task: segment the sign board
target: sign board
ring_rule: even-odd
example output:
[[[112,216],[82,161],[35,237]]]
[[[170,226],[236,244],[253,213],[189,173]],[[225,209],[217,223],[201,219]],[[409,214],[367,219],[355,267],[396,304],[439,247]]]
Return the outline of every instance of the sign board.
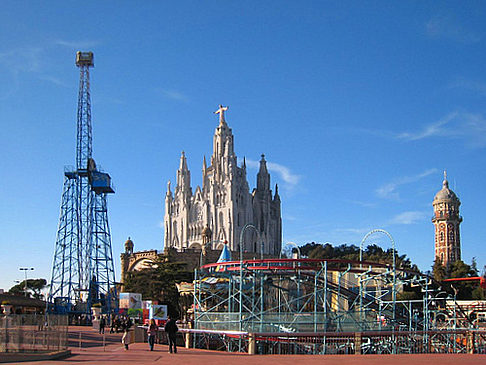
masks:
[[[125,309],[142,309],[142,294],[138,293],[120,293],[119,307]]]
[[[150,308],[150,319],[165,320],[167,320],[167,305],[152,305]]]
[[[150,309],[152,305],[152,301],[150,300],[148,301],[142,301],[142,307],[143,319],[149,319],[150,317]]]

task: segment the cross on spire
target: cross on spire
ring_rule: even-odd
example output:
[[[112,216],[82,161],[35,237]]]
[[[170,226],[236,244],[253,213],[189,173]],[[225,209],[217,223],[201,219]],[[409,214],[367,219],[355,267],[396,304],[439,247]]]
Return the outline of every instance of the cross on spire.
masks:
[[[223,107],[220,103],[218,110],[213,113],[218,114],[219,114],[219,120],[220,124],[221,124],[225,123],[224,112],[228,110],[228,106]]]

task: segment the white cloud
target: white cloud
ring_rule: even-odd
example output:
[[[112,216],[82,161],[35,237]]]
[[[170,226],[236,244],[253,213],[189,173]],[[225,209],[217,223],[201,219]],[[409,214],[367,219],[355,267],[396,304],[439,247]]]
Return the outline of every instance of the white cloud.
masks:
[[[434,16],[425,24],[426,34],[431,38],[437,39],[440,38],[444,38],[458,42],[463,43],[474,43],[480,41],[480,37],[475,33],[463,27],[454,21],[451,17],[445,16]]]
[[[174,90],[162,89],[157,89],[166,97],[174,100],[183,101],[187,101],[188,99],[189,98],[185,95],[179,92]]]
[[[259,162],[257,161],[246,158],[245,160],[247,167],[255,169],[258,169],[259,165]]]
[[[100,42],[98,41],[74,41],[62,40],[60,39],[53,42],[57,45],[63,46],[68,48],[75,49],[78,51],[89,51],[89,49],[94,47],[100,44]]]
[[[441,127],[444,126],[457,116],[456,112],[451,113],[437,122],[427,125],[423,130],[416,132],[404,132],[397,135],[398,139],[404,139],[413,141],[414,140],[418,140],[429,137],[436,136],[442,136],[446,133],[446,129]]]
[[[347,202],[356,205],[366,208],[376,207],[376,203],[367,202],[356,200],[344,200]]]
[[[401,133],[396,135],[397,138],[409,141],[413,141],[433,137],[437,137],[463,140],[466,145],[475,148],[479,148],[486,147],[486,118],[481,114],[458,112],[453,112],[436,122],[428,125],[423,129],[419,131]]]
[[[11,81],[4,83],[0,86],[0,99],[5,99],[15,94],[20,87],[19,76],[24,73],[38,74],[41,68],[41,64],[42,48],[38,47],[25,47],[23,48],[18,48],[7,51],[0,52],[0,72],[8,73],[11,78]]]
[[[71,85],[69,85],[61,80],[61,79],[51,76],[47,75],[41,75],[38,77],[42,80],[44,80],[52,83],[59,86],[67,87],[71,87]]]
[[[292,186],[293,186],[297,185],[300,179],[300,176],[292,173],[288,167],[275,163],[271,162],[267,162],[267,166],[269,170],[270,171],[275,172],[280,175],[281,178],[288,184]]]
[[[417,223],[422,222],[426,219],[427,216],[426,213],[418,211],[408,211],[399,214],[395,216],[390,220],[389,224],[393,224],[408,225]]]
[[[42,50],[40,47],[27,47],[23,48],[20,48],[0,53],[0,63],[8,70],[15,73],[22,72],[38,72],[40,69],[40,62]]]
[[[400,198],[399,194],[397,190],[400,186],[407,184],[413,183],[418,181],[425,177],[435,173],[438,171],[436,168],[432,168],[425,171],[417,175],[400,177],[389,183],[387,183],[376,189],[376,194],[380,197],[386,199],[398,200]]]
[[[335,231],[333,232],[340,233],[350,233],[364,236],[366,234],[372,230],[371,228],[337,228],[333,230]]]
[[[302,176],[292,173],[288,167],[277,163],[267,161],[267,168],[270,173],[275,173],[286,183],[286,187],[290,189],[295,187],[299,182]],[[248,167],[258,169],[261,162],[248,159],[246,159],[246,163]]]
[[[483,97],[486,97],[486,83],[483,83],[478,81],[470,80],[462,78],[458,78],[449,84],[449,88],[454,89],[462,89],[471,91],[478,94]]]

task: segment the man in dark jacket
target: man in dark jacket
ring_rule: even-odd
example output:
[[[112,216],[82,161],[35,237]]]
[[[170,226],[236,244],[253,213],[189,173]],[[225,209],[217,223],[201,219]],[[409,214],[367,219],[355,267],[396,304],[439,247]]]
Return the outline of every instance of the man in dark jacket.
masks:
[[[168,316],[168,319],[166,323],[164,328],[165,332],[167,332],[168,336],[169,348],[169,353],[173,353],[172,348],[174,351],[174,353],[177,353],[176,340],[176,334],[178,330],[175,319],[171,318],[171,316]]]
[[[100,320],[99,321],[99,332],[100,334],[104,334],[105,333],[105,329],[106,321],[104,316],[101,316]]]

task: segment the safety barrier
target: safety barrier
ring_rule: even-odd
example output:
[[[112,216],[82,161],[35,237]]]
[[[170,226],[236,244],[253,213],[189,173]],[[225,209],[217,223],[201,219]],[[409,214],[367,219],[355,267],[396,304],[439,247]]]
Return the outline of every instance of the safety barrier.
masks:
[[[470,330],[416,331],[380,331],[358,332],[284,333],[252,333],[235,331],[198,330],[192,329],[180,329],[186,347],[190,347],[235,352],[247,352],[251,354],[400,354],[423,353],[477,353],[486,354],[486,331]]]
[[[59,351],[67,349],[68,345],[68,319],[67,315],[26,315],[13,315],[5,316],[0,318],[0,352],[30,352],[53,351]]]

